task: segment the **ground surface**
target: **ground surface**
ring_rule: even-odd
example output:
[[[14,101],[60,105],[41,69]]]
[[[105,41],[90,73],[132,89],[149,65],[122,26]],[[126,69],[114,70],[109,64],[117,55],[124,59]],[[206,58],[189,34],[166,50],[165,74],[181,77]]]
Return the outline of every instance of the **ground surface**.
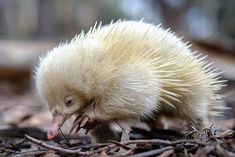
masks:
[[[1,156],[80,156],[105,156],[109,155],[114,156],[124,156],[128,155],[133,156],[196,156],[235,156],[235,137],[234,133],[235,125],[235,97],[235,82],[229,82],[227,87],[222,91],[226,96],[225,101],[226,105],[232,108],[226,112],[224,116],[212,121],[213,126],[201,132],[190,132],[185,135],[185,132],[159,129],[150,131],[142,128],[134,128],[131,134],[131,142],[120,143],[116,141],[110,141],[104,144],[92,144],[90,138],[84,135],[71,136],[67,134],[70,126],[69,122],[64,126],[62,130],[65,135],[65,137],[61,135],[53,141],[46,141],[46,130],[50,124],[51,120],[51,116],[46,105],[43,104],[38,96],[33,90],[27,89],[23,83],[19,82],[15,85],[7,81],[1,86],[0,109],[0,152]],[[24,92],[22,92],[21,88],[25,88]]]

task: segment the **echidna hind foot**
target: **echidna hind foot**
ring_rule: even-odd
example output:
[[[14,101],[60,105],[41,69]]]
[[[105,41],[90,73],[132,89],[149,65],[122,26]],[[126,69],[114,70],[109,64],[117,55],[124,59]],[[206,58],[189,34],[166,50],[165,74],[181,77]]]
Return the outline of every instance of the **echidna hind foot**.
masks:
[[[203,96],[200,98],[194,98],[199,100],[193,100],[190,102],[189,100],[188,108],[189,109],[185,111],[185,116],[183,113],[182,115],[183,117],[181,118],[185,119],[188,125],[188,130],[192,130],[190,131],[197,129],[195,130],[201,131],[205,128],[209,127],[210,123],[209,124],[209,119],[208,119],[210,115],[209,115],[210,113],[208,109],[208,102],[203,100],[204,97]],[[196,106],[198,107],[195,107]]]
[[[208,118],[206,117],[202,118],[199,118],[195,120],[190,120],[187,122],[188,126],[187,124],[188,131],[196,131],[194,130],[199,131],[205,130],[204,129],[209,127],[210,124]]]
[[[168,129],[172,126],[170,125],[169,125],[167,121],[172,119],[186,122],[188,132],[189,131],[196,130],[200,131],[204,129],[204,128],[208,128],[211,124],[209,122],[210,111],[209,107],[208,98],[202,94],[200,95],[196,94],[185,97],[184,98],[183,96],[181,105],[175,105],[175,108],[172,108],[166,105],[161,105],[161,110],[155,113],[153,117],[157,117],[154,123],[150,122],[153,124],[162,124],[163,129]],[[163,120],[161,118],[163,115],[167,119],[163,122],[159,122],[159,120]],[[184,125],[183,125],[179,127],[184,127]]]

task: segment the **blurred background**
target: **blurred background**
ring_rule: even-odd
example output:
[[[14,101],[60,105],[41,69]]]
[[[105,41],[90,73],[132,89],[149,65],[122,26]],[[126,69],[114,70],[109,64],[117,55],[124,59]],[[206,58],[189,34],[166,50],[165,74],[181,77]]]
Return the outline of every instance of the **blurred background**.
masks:
[[[228,79],[228,86],[221,91],[226,97],[225,104],[233,108],[217,123],[230,128],[235,126],[235,114],[234,110],[235,106],[235,0],[133,0],[33,0],[0,0],[0,129],[16,126],[22,127],[35,126],[42,128],[47,128],[50,123],[51,117],[46,104],[41,101],[35,90],[33,75],[33,68],[38,61],[38,57],[60,43],[69,40],[76,34],[83,30],[87,31],[96,21],[103,21],[103,24],[108,24],[112,20],[124,19],[129,20],[139,20],[144,18],[144,21],[156,24],[161,23],[163,28],[170,28],[179,36],[184,36],[184,41],[189,41],[193,44],[192,49],[197,50],[208,56],[208,60],[214,62],[214,67],[224,71],[223,78]]]

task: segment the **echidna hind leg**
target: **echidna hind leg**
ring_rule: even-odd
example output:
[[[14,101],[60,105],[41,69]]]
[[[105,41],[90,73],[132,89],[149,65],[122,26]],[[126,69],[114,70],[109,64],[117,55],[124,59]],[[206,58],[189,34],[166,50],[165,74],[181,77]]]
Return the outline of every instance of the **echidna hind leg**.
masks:
[[[208,108],[204,106],[206,105],[196,104],[199,106],[200,110],[201,110],[200,105],[204,107],[205,107],[203,113],[202,111],[198,111],[199,109],[197,108],[194,109],[196,110],[192,110],[191,113],[189,111],[187,121],[188,122],[188,126],[189,130],[195,130],[195,129],[199,131],[200,131],[208,127],[209,127],[208,113],[207,109]]]
[[[188,130],[192,131],[196,130],[198,131],[202,131],[204,129],[209,127],[209,122],[207,117],[203,117],[205,118],[199,118],[195,120],[190,120],[186,123],[188,123]]]

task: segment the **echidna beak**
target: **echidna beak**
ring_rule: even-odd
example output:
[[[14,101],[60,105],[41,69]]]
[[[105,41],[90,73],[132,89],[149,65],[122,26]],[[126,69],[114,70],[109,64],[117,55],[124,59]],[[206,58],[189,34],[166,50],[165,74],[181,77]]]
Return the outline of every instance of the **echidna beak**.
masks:
[[[48,140],[51,140],[57,136],[59,132],[59,130],[67,118],[67,115],[65,114],[60,113],[56,113],[54,114],[53,115],[52,124],[50,128],[48,129],[47,136]]]

